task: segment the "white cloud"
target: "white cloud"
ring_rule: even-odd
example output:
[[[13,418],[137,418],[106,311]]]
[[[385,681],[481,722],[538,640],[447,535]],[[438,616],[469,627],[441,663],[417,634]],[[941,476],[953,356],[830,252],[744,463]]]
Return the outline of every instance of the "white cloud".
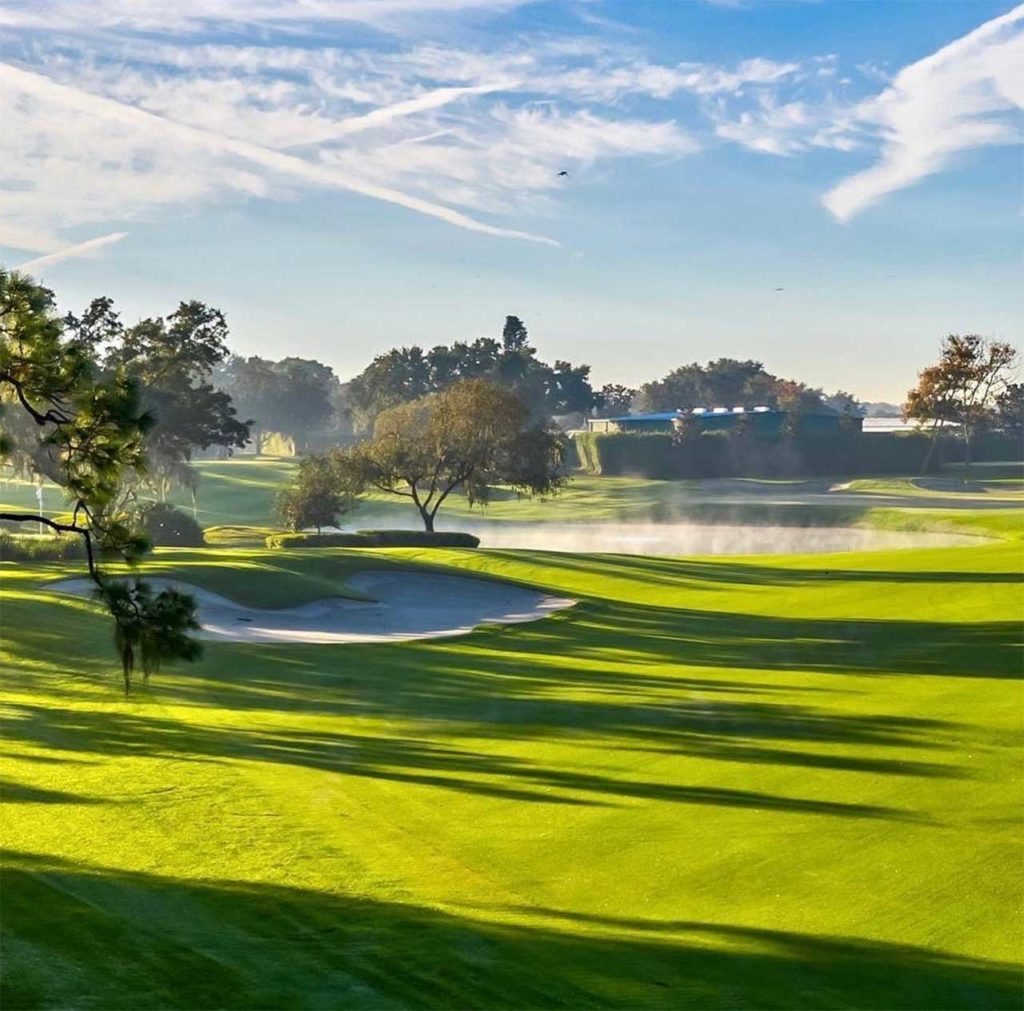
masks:
[[[858,136],[842,106],[830,99],[813,103],[803,100],[779,102],[774,94],[765,93],[758,96],[753,106],[736,114],[711,113],[716,122],[715,131],[716,136],[739,144],[747,149],[776,156],[790,156],[815,148],[826,148],[848,152],[858,146]]]
[[[680,88],[707,79],[713,68],[640,68],[635,53],[589,38],[518,40],[492,51],[399,43],[363,49],[295,42],[290,33],[270,33],[264,45],[212,43],[165,34],[155,38],[125,29],[113,34],[31,33],[0,40],[0,104],[6,128],[0,132],[0,234],[13,246],[47,254],[59,245],[62,229],[160,219],[171,208],[193,211],[213,202],[294,198],[313,188],[344,189],[484,234],[549,242],[544,236],[473,216],[480,211],[504,217],[544,209],[545,197],[566,184],[558,171],[584,169],[605,159],[679,156],[700,147],[669,115],[656,118],[628,113],[622,103],[632,93],[659,95],[658,76],[667,72]],[[62,11],[92,9],[99,25],[129,10],[145,21],[157,6],[108,3],[18,5],[0,0],[0,9],[53,18]],[[591,77],[573,82],[567,71],[599,63]],[[197,18],[207,8],[190,0],[175,12]],[[214,5],[220,13],[239,9],[240,0]],[[333,15],[353,4],[328,4]],[[269,2],[255,4],[264,13],[276,10]],[[417,7],[387,2],[393,10]]]
[[[432,134],[405,137],[367,150],[348,147],[323,153],[329,164],[373,174],[373,178],[397,180],[403,188],[428,195],[435,199],[496,213],[512,204],[537,206],[545,195],[569,183],[557,174],[569,169],[575,186],[579,172],[608,159],[692,154],[699,145],[670,121],[656,123],[627,119],[611,120],[585,110],[562,112],[544,103],[515,108],[499,104],[467,125],[458,125]]]
[[[318,132],[306,138],[301,144],[319,143],[344,137],[364,130],[379,129],[401,118],[430,110],[439,109],[465,96],[490,94],[515,87],[513,82],[502,84],[440,88],[428,91],[413,98],[374,109],[366,113],[326,125]]]
[[[719,142],[787,158],[817,149],[845,152],[881,143],[879,164],[844,181],[824,197],[827,208],[842,221],[894,190],[945,168],[960,151],[1017,138],[1009,113],[1021,106],[1021,7],[880,84],[873,64],[850,77],[834,53],[791,62],[755,57],[726,66],[695,62],[661,64],[650,61],[637,40],[590,17],[592,31],[561,35],[460,32],[462,17],[475,24],[530,0],[49,0],[0,0],[0,243],[43,255],[70,243],[65,230],[103,226],[107,230],[229,201],[294,199],[316,189],[345,190],[486,235],[551,241],[522,227],[524,216],[549,212],[563,187],[584,185],[612,161],[679,158]],[[417,28],[443,18],[444,31],[431,31],[432,42],[418,41]],[[385,32],[350,31],[353,20]]]
[[[1024,5],[1020,5],[922,60],[903,68],[881,94],[859,105],[852,113],[857,122],[882,137],[881,157],[875,165],[845,179],[823,196],[823,204],[839,221],[846,221],[888,195],[947,168],[959,154],[981,147],[1019,143],[1021,136],[1019,114],[1024,105]]]
[[[29,260],[17,266],[16,270],[37,272],[42,268],[68,259],[92,257],[97,254],[100,249],[118,242],[127,236],[128,232],[115,232],[69,246],[66,246],[48,254]]]
[[[638,56],[624,61],[620,58],[615,62],[606,59],[593,66],[576,68],[566,72],[552,82],[554,87],[590,99],[609,101],[631,94],[645,94],[657,99],[668,99],[682,91],[700,96],[741,95],[746,90],[776,84],[799,71],[799,64],[778,62],[759,58],[742,61],[733,69],[698,63],[681,63],[674,66],[653,65]]]
[[[490,225],[448,208],[376,183],[369,182],[321,162],[303,159],[248,141],[171,119],[136,107],[60,84],[40,75],[0,63],[0,86],[8,96],[20,95],[30,103],[60,108],[65,118],[69,113],[81,125],[91,119],[100,160],[110,158],[108,146],[112,140],[122,168],[126,159],[138,161],[142,176],[157,156],[157,150],[170,151],[175,165],[185,173],[169,177],[166,171],[155,181],[157,188],[150,198],[182,198],[189,185],[201,191],[212,185],[255,193],[265,191],[266,183],[246,169],[252,165],[285,179],[319,186],[346,189],[374,199],[392,203],[465,229],[497,236],[532,240],[552,244],[552,240],[520,231]],[[204,160],[207,168],[220,168],[201,177],[190,176],[188,158],[194,151]],[[223,155],[233,163],[214,167],[208,159]],[[0,215],[4,208],[6,194],[0,197]],[[79,160],[83,152],[76,149],[74,157]],[[170,184],[170,194],[159,189]]]
[[[246,26],[354,22],[383,27],[392,27],[421,16],[453,15],[474,11],[494,13],[520,6],[532,0],[172,0],[6,0],[0,6],[0,25],[15,28],[33,28],[92,31],[97,29],[191,31],[214,25],[229,24]]]

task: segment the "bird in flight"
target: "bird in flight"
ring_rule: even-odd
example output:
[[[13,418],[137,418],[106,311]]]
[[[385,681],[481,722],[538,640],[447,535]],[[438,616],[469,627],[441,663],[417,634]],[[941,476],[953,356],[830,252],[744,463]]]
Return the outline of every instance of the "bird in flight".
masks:
[[[773,290],[777,292],[780,292],[785,290],[785,288],[781,287],[775,287]]]
[[[563,170],[558,172],[558,176],[561,177],[566,177],[570,174],[565,170]]]

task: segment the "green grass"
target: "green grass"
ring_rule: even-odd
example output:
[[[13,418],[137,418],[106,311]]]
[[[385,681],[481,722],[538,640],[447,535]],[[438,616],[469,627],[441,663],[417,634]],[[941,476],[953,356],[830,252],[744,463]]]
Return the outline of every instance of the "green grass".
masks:
[[[857,479],[844,485],[845,490],[861,493],[882,494],[926,498],[947,498],[953,496],[960,499],[987,500],[995,499],[1013,501],[1024,501],[1024,481],[1018,478],[989,478],[978,475],[967,477],[961,471],[960,476],[932,478],[887,478]]]
[[[39,586],[67,571],[56,565],[3,567],[4,1008],[988,1008],[1021,1006],[1021,541],[965,548],[783,558],[666,559],[480,551],[160,551],[149,566],[255,604],[275,605],[344,592],[347,575],[370,566],[430,565],[537,585],[578,598],[579,606],[538,623],[482,630],[459,639],[347,647],[211,644],[199,665],[165,672],[127,701],[118,692],[107,623],[86,600],[49,597]],[[977,513],[975,529],[998,529],[1005,516]]]
[[[460,517],[507,522],[589,522],[690,520],[695,522],[776,523],[807,525],[892,525],[885,506],[878,506],[877,496],[865,490],[863,502],[830,504],[822,493],[830,486],[828,481],[770,481],[752,480],[708,481],[666,481],[576,474],[559,495],[546,499],[527,499],[499,489],[486,508],[471,508],[463,496],[453,495],[443,508],[448,519]],[[243,458],[221,462],[202,462],[199,519],[204,526],[227,523],[268,527],[274,524],[273,501],[279,484],[287,480],[294,464],[286,460],[251,460]],[[348,520],[358,526],[383,527],[417,519],[408,502],[380,493],[369,497]],[[912,479],[892,479],[891,492],[929,499],[922,506],[963,505],[964,495],[915,492]],[[779,505],[760,500],[766,495],[799,496],[814,492],[821,501]],[[906,529],[928,529],[923,515]],[[944,526],[944,516],[934,516],[935,526]],[[992,497],[1012,499],[1020,496],[1000,494]],[[237,514],[232,518],[232,503],[238,503]],[[716,500],[727,496],[728,505]]]
[[[673,521],[892,527],[890,504],[881,502],[880,495],[895,495],[935,511],[930,520],[923,514],[906,522],[905,529],[928,529],[949,526],[937,509],[990,505],[1011,507],[1024,501],[1019,465],[975,465],[969,492],[954,487],[960,471],[951,470],[948,485],[938,490],[921,487],[917,478],[860,479],[842,486],[843,501],[829,501],[829,480],[779,480],[673,481],[575,474],[561,493],[549,499],[528,499],[499,488],[487,508],[471,508],[463,496],[454,494],[443,506],[442,518],[450,522],[460,517],[503,522],[558,522]],[[199,461],[196,465],[201,475],[197,517],[207,532],[208,543],[219,546],[253,546],[263,543],[267,534],[278,530],[274,504],[279,489],[291,478],[295,464],[291,459],[238,457],[223,461]],[[381,492],[367,497],[345,521],[358,527],[385,528],[419,521],[409,502]],[[0,505],[34,512],[37,504],[32,484],[10,480],[0,483]],[[50,485],[45,492],[44,509],[49,515],[66,509],[59,491]],[[187,494],[175,493],[170,500],[188,512],[193,505]]]
[[[279,490],[289,479],[296,466],[292,459],[239,457],[223,461],[199,461],[196,466],[202,477],[200,485],[198,519],[204,527],[218,525],[274,525],[274,500]],[[0,482],[0,503],[7,507],[36,511],[38,504],[32,482],[8,478]],[[60,512],[66,508],[60,490],[48,483],[44,492],[44,509],[47,513]],[[180,492],[172,496],[172,502],[191,512],[191,499],[187,493]]]

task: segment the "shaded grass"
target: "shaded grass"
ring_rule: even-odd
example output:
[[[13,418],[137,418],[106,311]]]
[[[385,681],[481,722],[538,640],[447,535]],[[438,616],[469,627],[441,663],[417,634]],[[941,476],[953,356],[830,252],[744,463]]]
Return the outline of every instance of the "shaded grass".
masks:
[[[1023,494],[1024,479],[1016,478],[986,478],[983,471],[969,472],[961,468],[956,475],[921,478],[878,478],[853,480],[844,485],[845,490],[864,493],[883,493],[927,499],[943,498],[974,499],[981,501],[988,499],[1004,499],[1009,502],[1021,502]]]
[[[730,1007],[809,1006],[824,1008],[917,1008],[1013,1007],[1020,986],[1012,965],[980,962],[931,949],[712,922],[575,914],[571,911],[510,905],[443,911],[415,904],[240,881],[179,879],[13,853],[5,855],[4,884],[15,896],[6,914],[18,929],[18,966],[6,979],[5,1007],[27,1007],[55,997],[79,1007],[179,1007],[185,978],[195,1007],[461,1007],[472,993],[472,1006],[495,1008],[615,1006],[653,1008],[708,1006],[726,996]],[[146,922],[133,931],[113,915],[97,921],[96,910],[118,906],[145,910]],[[82,966],[107,964],[110,949],[123,955],[95,993]],[[25,957],[53,949],[55,940],[79,957],[44,966]],[[297,966],[281,962],[278,938],[291,935]],[[209,924],[204,951],[194,945],[194,923]],[[305,985],[297,994],[293,973],[297,967]]]

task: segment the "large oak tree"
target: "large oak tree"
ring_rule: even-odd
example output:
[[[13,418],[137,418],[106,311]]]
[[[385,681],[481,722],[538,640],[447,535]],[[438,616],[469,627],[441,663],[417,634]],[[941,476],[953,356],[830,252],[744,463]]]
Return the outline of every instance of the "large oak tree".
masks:
[[[565,481],[561,468],[564,445],[559,433],[536,420],[519,396],[486,379],[460,380],[445,390],[386,410],[377,418],[372,439],[332,454],[341,489],[352,495],[377,490],[409,499],[417,510],[427,531],[433,531],[437,513],[452,491],[462,491],[471,505],[488,501],[493,485],[505,485],[525,495],[555,493]]]

